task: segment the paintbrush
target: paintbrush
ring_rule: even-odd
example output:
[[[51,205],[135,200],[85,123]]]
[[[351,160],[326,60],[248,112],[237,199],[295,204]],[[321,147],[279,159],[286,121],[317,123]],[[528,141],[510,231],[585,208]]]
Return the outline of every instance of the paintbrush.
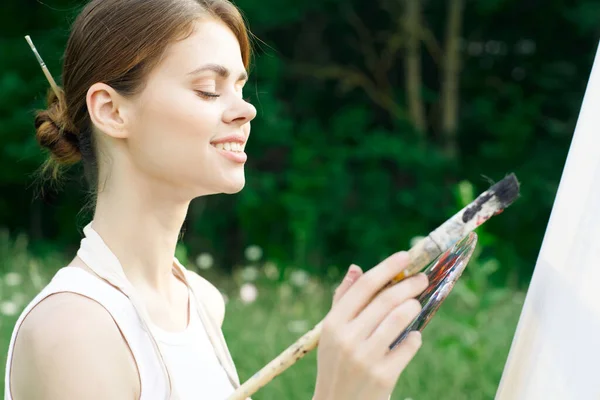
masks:
[[[385,286],[388,287],[418,272],[442,253],[451,247],[459,240],[493,216],[500,213],[517,199],[519,195],[519,184],[515,174],[510,174],[478,196],[475,200],[446,221],[408,251],[410,260],[409,266]]]
[[[36,58],[40,66],[52,89],[58,98],[60,98],[61,92],[43,60],[32,41],[29,35],[26,35],[25,38]]]
[[[519,182],[514,174],[510,174],[478,196],[474,201],[465,207],[429,234],[408,251],[410,261],[408,267],[386,284],[380,291],[400,281],[421,271],[442,253],[450,248],[457,242],[493,216],[500,213],[517,199],[519,195]],[[227,400],[243,400],[254,394],[261,388],[292,365],[310,351],[317,347],[321,333],[323,321],[322,321],[260,370],[238,388]]]

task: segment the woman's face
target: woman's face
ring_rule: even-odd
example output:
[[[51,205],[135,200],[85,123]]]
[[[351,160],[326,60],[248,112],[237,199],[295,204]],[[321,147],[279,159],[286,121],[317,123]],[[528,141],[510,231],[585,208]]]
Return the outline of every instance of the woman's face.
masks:
[[[196,197],[201,195],[239,192],[245,184],[244,167],[246,156],[244,149],[250,133],[250,122],[256,115],[256,108],[242,99],[242,92],[247,76],[237,38],[225,24],[212,20],[205,20],[196,24],[192,35],[171,45],[162,59],[149,75],[146,85],[133,104],[133,118],[128,127],[127,145],[133,166],[147,178],[186,196]]]

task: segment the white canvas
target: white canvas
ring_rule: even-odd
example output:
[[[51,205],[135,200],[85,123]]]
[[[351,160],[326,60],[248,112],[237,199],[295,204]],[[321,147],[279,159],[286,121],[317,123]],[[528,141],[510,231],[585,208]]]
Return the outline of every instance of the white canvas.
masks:
[[[595,58],[571,145],[543,242],[500,384],[496,396],[496,400],[575,400],[600,399],[600,50]]]

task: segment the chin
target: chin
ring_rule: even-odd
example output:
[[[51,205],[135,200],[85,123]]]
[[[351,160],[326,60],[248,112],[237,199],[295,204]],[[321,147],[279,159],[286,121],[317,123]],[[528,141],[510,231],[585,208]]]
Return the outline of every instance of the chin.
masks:
[[[196,182],[194,190],[194,197],[219,194],[235,194],[241,191],[245,185],[245,176],[242,170],[242,174],[238,173],[227,175],[221,175],[221,179],[217,181],[213,176],[212,182],[209,183],[205,181],[203,182],[200,181]]]
[[[241,171],[236,171],[236,173],[227,176],[223,176],[223,179],[219,182],[217,187],[214,188],[216,193],[230,194],[234,194],[240,192],[244,188],[245,184],[245,175],[243,170]]]
[[[222,193],[227,194],[234,194],[239,192],[244,188],[245,184],[245,180],[242,180],[238,182],[232,182],[227,186],[223,188]]]
[[[235,194],[241,191],[245,185],[244,181],[237,183],[233,183],[225,185],[222,185],[218,187],[214,187],[210,191],[205,188],[199,190],[195,190],[192,198],[195,198],[220,194]]]
[[[245,173],[243,168],[240,168],[227,177],[230,179],[224,179],[224,181],[221,188],[221,192],[227,194],[234,194],[240,192],[244,188],[245,184]]]

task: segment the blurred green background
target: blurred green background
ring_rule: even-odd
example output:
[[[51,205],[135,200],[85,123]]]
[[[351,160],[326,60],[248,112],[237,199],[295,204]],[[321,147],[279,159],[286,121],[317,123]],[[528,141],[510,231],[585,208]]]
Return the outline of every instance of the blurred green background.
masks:
[[[576,122],[599,37],[600,3],[596,1],[486,0],[240,0],[235,3],[241,8],[255,36],[256,52],[246,93],[258,109],[248,146],[247,183],[242,193],[195,199],[190,209],[178,251],[180,259],[216,284],[228,300],[224,330],[242,379],[246,379],[322,318],[329,308],[333,289],[350,262],[368,268],[392,252],[409,247],[412,238],[426,234],[495,181],[514,171],[522,184],[521,197],[509,210],[480,228],[477,255],[424,335],[424,347],[398,383],[393,399],[492,399],[497,387],[552,206]],[[43,106],[48,85],[23,36],[29,33],[60,85],[62,53],[71,23],[83,3],[74,0],[3,0],[0,16],[0,242],[1,348],[4,355],[16,316],[53,273],[74,255],[82,228],[91,216],[85,209],[86,188],[79,167],[71,168],[61,189],[37,190],[35,175],[45,156],[34,141],[33,112]],[[315,356],[311,354],[254,396],[255,400],[278,399],[310,399],[315,378]]]

